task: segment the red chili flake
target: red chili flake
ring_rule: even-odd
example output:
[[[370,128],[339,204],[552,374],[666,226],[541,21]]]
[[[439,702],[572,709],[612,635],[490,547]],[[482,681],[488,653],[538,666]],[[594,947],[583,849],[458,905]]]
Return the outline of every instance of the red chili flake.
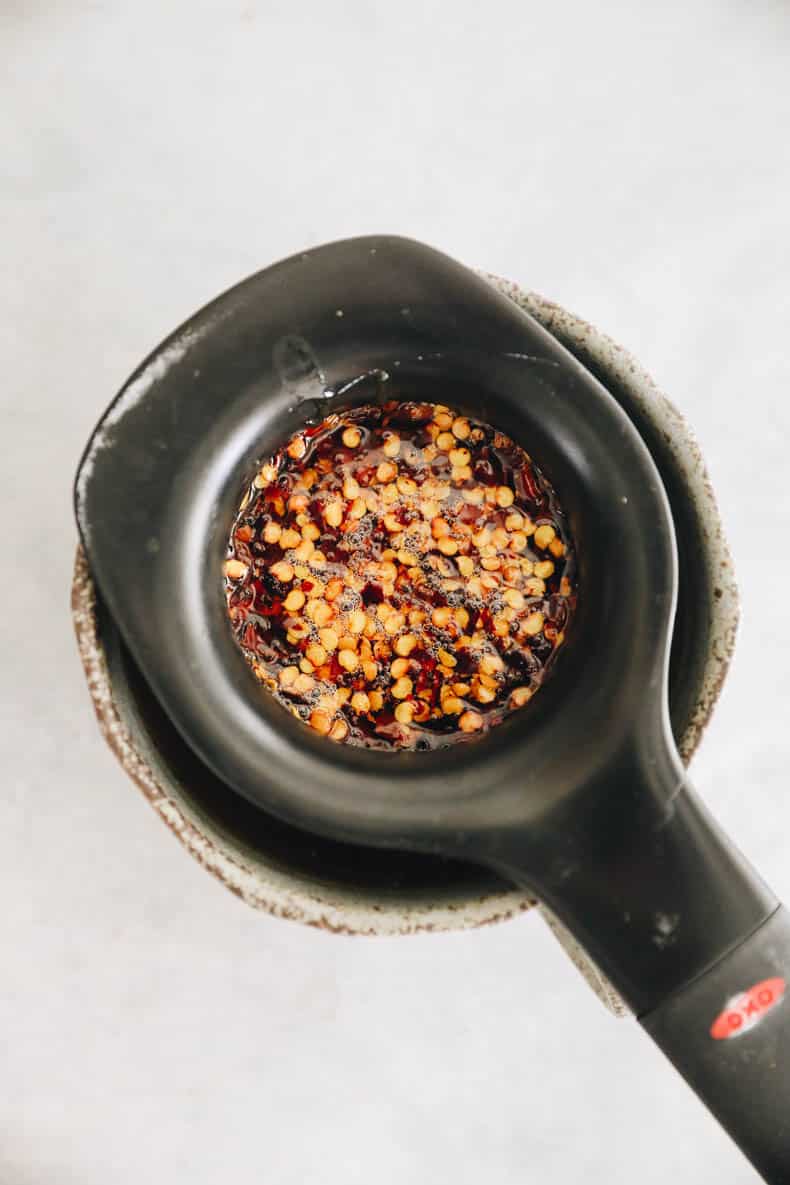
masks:
[[[446,407],[390,400],[388,404],[355,409],[349,418],[334,416],[297,434],[309,445],[305,457],[291,457],[287,441],[275,457],[263,458],[279,476],[262,492],[251,482],[230,537],[227,557],[241,562],[250,572],[242,585],[225,579],[228,611],[234,635],[258,675],[277,682],[285,667],[299,666],[309,646],[326,644],[327,660],[311,672],[299,691],[274,691],[291,710],[324,734],[329,714],[334,739],[385,749],[434,747],[490,728],[515,709],[508,696],[514,687],[538,688],[553,661],[558,637],[574,611],[576,561],[561,511],[552,490],[521,448],[501,433],[464,415],[464,427]],[[496,548],[503,562],[494,577],[483,566],[482,546],[470,537],[486,527],[503,529],[509,512],[552,522],[566,547],[540,599],[528,595],[529,564],[547,557],[528,539],[523,551],[510,556],[508,544]],[[437,450],[436,437],[457,427],[454,437],[471,455],[472,476],[462,484],[477,488],[479,501],[467,502],[452,476],[448,449]],[[262,533],[269,522],[299,535],[312,522],[316,553],[323,553],[314,566],[309,555],[298,566],[289,548],[266,543]],[[449,537],[460,545],[456,558],[443,557],[428,533],[426,520],[437,515],[449,524]],[[368,692],[378,706],[358,717],[347,702],[331,708],[332,688]],[[525,599],[506,638],[494,633],[508,604],[503,595],[508,587],[520,588]],[[353,634],[358,666],[348,672],[325,633]],[[358,520],[349,514],[353,501],[342,496],[343,481],[352,476],[365,489],[366,513]],[[405,489],[377,481],[377,469],[385,457],[409,483]],[[545,616],[540,634],[526,638],[518,632],[519,620],[538,608]],[[375,609],[385,602],[405,620],[389,633]],[[502,511],[489,489],[500,484],[514,492],[512,511]],[[330,528],[323,516],[329,498],[343,505],[340,526]],[[389,691],[404,672],[412,684],[404,699],[396,701]],[[306,486],[310,492],[306,508],[287,506],[292,491]],[[403,657],[395,645],[405,633],[417,634],[418,644]],[[393,430],[401,437],[398,456],[390,459],[382,446]],[[369,624],[358,635],[349,615],[363,605]],[[352,425],[359,429],[360,445],[353,449],[342,443],[342,434]],[[483,656],[494,652],[505,661],[502,672],[483,668]],[[302,606],[286,612],[283,601],[295,589],[304,594]],[[449,616],[441,630],[432,624],[432,612],[441,606]],[[436,661],[437,645],[451,651],[456,665]],[[496,683],[495,698],[487,705],[477,698],[482,686],[492,690]],[[277,581],[270,569],[282,560],[288,580]],[[385,514],[396,520],[401,534],[384,529]],[[380,579],[375,570],[385,555],[391,569]],[[432,482],[448,482],[445,492],[428,488]],[[314,602],[320,581],[328,596]],[[437,512],[425,511],[425,502],[440,503]],[[444,709],[449,696],[464,706]],[[476,635],[459,646],[460,634]],[[397,654],[399,675],[391,673]]]

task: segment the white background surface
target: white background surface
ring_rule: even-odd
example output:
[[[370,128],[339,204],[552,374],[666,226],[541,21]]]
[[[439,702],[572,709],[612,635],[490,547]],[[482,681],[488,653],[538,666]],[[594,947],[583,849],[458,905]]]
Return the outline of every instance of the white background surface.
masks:
[[[0,286],[0,495],[3,505],[0,661],[3,764],[0,941],[0,1182],[4,1185],[214,1185],[328,1185],[737,1182],[757,1179],[634,1024],[610,1019],[534,916],[479,933],[391,940],[338,939],[254,914],[222,889],[185,855],[124,776],[97,736],[66,613],[73,548],[70,484],[79,453],[97,416],[141,357],[194,309],[245,274],[311,244],[368,230],[408,233],[561,301],[629,346],[688,415],[702,440],[734,548],[745,608],[736,664],[694,772],[698,786],[779,892],[790,898],[787,783],[790,638],[787,604],[790,259],[789,8],[769,0],[653,6],[634,4],[317,3],[5,0],[0,5],[0,160],[4,232]]]

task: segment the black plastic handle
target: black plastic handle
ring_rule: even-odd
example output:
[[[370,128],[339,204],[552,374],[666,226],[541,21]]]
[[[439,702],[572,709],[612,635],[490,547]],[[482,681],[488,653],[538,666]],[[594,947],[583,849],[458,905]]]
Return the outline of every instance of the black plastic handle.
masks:
[[[518,883],[528,884],[586,950],[664,1052],[770,1185],[790,1185],[790,915],[720,828],[693,791],[670,749],[664,749],[664,761],[647,761],[649,745],[611,763],[587,797],[561,803],[544,827],[499,842],[503,871]]]
[[[759,928],[709,970],[639,1020],[642,1025],[770,1185],[786,1185],[790,1180],[790,913],[783,905]]]

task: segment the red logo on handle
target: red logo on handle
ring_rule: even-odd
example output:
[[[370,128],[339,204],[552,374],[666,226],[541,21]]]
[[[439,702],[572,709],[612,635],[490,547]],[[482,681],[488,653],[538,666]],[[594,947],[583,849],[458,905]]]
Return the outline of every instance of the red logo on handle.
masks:
[[[732,1038],[748,1032],[764,1019],[767,1013],[779,1004],[786,992],[786,981],[779,976],[761,981],[745,991],[733,997],[711,1026],[710,1033],[713,1038],[719,1040]]]

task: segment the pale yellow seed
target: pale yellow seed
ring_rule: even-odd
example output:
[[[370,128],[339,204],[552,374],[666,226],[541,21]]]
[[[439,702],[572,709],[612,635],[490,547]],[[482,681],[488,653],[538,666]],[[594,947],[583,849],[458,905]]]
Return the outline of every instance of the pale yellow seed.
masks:
[[[464,705],[461,699],[453,695],[447,695],[441,699],[441,708],[444,715],[457,715],[463,712]]]
[[[334,528],[339,527],[342,521],[343,515],[343,511],[342,504],[336,500],[331,500],[325,506],[323,512],[323,516],[328,525]]]
[[[290,510],[297,513],[305,510],[309,504],[309,498],[307,494],[299,493],[293,493],[289,499],[288,505]]]
[[[339,638],[338,645],[338,651],[349,650],[356,650],[358,643],[358,638],[348,635],[344,635]]]
[[[431,531],[432,535],[435,539],[439,539],[450,534],[450,526],[444,518],[440,517],[435,517],[431,522]]]
[[[425,520],[430,520],[438,516],[440,512],[439,502],[431,500],[427,500],[420,503],[420,512]]]
[[[287,446],[288,455],[294,459],[301,459],[307,453],[307,446],[303,436],[295,436]]]
[[[356,671],[359,665],[359,658],[355,651],[350,649],[338,650],[338,662],[344,669],[350,672]]]
[[[351,476],[347,476],[343,483],[343,496],[351,501],[359,497],[360,493],[360,488],[356,479]]]
[[[498,571],[501,566],[501,559],[497,556],[489,556],[491,557],[486,557],[481,560],[481,567],[488,572]]]
[[[418,564],[418,557],[408,550],[402,549],[397,554],[397,558],[399,562],[409,568],[413,567]]]
[[[518,610],[523,609],[525,602],[524,597],[520,591],[512,588],[506,588],[503,594],[503,599],[507,605],[513,609]]]
[[[452,608],[445,606],[435,608],[432,612],[431,619],[434,626],[441,629],[445,628],[450,622],[452,615]]]
[[[233,580],[238,580],[246,576],[248,570],[247,565],[240,561],[235,559],[230,559],[225,562],[224,571],[226,577]]]
[[[334,615],[334,611],[330,605],[325,601],[321,599],[314,599],[309,602],[306,611],[307,616],[313,621],[316,626],[320,628],[327,625],[332,619]]]
[[[304,593],[299,589],[293,589],[287,596],[283,603],[285,609],[289,612],[296,612],[304,606],[306,598]]]
[[[454,420],[452,426],[453,435],[458,439],[468,439],[471,430],[469,422],[466,418],[460,417]]]
[[[335,651],[338,645],[339,637],[336,631],[330,628],[324,628],[319,630],[319,637],[322,645],[328,653]]]
[[[399,677],[393,684],[391,688],[391,693],[395,699],[402,700],[409,696],[413,689],[413,683],[411,679],[407,677]]]
[[[523,552],[527,546],[527,536],[521,531],[517,531],[510,536],[509,545],[509,549],[518,553]]]
[[[436,439],[436,445],[441,451],[448,452],[454,448],[456,442],[452,433],[446,431],[439,434],[439,435]]]
[[[318,710],[314,710],[309,717],[309,722],[312,728],[322,735],[326,735],[330,732],[332,724],[330,716],[325,712]]]
[[[456,554],[458,550],[458,543],[453,539],[447,536],[443,536],[438,541],[437,546],[440,552],[446,556],[452,556]]]
[[[271,544],[277,542],[280,538],[282,531],[281,524],[271,521],[266,523],[263,530],[263,537],[266,542]]]
[[[379,668],[377,664],[371,660],[365,660],[362,664],[362,669],[364,677],[368,682],[373,682],[377,677]]]
[[[353,502],[349,510],[349,517],[356,520],[362,519],[367,512],[367,507],[365,502],[362,497],[358,497]]]
[[[492,530],[488,527],[484,527],[483,529],[472,536],[472,541],[477,548],[479,549],[490,544],[492,534]]]
[[[424,611],[418,610],[411,610],[408,615],[408,621],[410,625],[414,626],[422,624],[426,619],[427,615]]]
[[[406,621],[405,616],[401,613],[395,612],[389,616],[384,625],[385,632],[389,635],[394,635],[405,625]]]
[[[395,433],[387,437],[383,443],[382,450],[387,457],[394,458],[398,456],[401,444],[400,438]]]
[[[359,446],[361,439],[361,434],[356,427],[347,427],[342,434],[342,441],[345,446],[352,449]]]
[[[389,560],[379,565],[379,572],[382,580],[386,582],[394,582],[397,577],[397,566]]]
[[[369,711],[370,707],[370,700],[368,694],[363,691],[356,691],[351,698],[351,706],[357,713],[365,713]]]
[[[288,562],[283,560],[272,565],[270,570],[272,574],[279,581],[283,583],[287,583],[293,580],[294,576],[294,567]]]
[[[282,688],[292,688],[299,675],[297,666],[292,665],[284,668],[279,672],[279,683]]]
[[[565,552],[565,546],[561,539],[557,537],[549,544],[549,550],[557,559],[563,556]]]
[[[528,596],[536,597],[543,596],[546,588],[545,583],[542,579],[535,577],[531,577],[525,581],[524,587],[525,591]]]
[[[457,666],[457,660],[450,652],[440,647],[437,652],[438,657],[441,663],[451,668]]]
[[[277,474],[277,467],[271,464],[264,464],[255,478],[255,484],[258,488],[262,488],[266,485],[270,484],[275,481]]]
[[[397,679],[403,676],[408,672],[410,664],[407,658],[401,657],[394,660],[390,666],[390,673],[393,679]]]
[[[465,629],[469,622],[469,614],[465,607],[461,606],[455,609],[453,614],[455,622],[461,629]]]
[[[376,478],[381,484],[392,482],[397,473],[397,467],[390,461],[386,461],[379,464],[376,471]]]
[[[516,707],[521,707],[532,697],[532,690],[527,687],[520,687],[514,689],[511,694],[511,700]]]
[[[461,491],[462,498],[471,505],[481,505],[484,500],[484,491],[481,487],[477,487],[470,489],[465,489]]]
[[[278,542],[281,549],[286,550],[297,547],[301,541],[301,534],[292,528],[288,528],[282,531]]]
[[[474,698],[481,703],[491,703],[496,697],[496,692],[492,689],[479,682],[473,690]]]
[[[522,631],[529,636],[535,636],[542,630],[544,623],[544,617],[542,613],[538,612],[534,612],[527,617],[524,622],[522,627]]]
[[[313,664],[305,656],[300,660],[299,667],[302,672],[307,675],[311,675],[314,670]]]
[[[400,723],[406,725],[411,724],[413,720],[415,709],[411,703],[407,702],[401,702],[396,706],[394,714],[396,720]]]
[[[405,634],[395,640],[394,649],[397,654],[403,656],[408,656],[416,647],[418,643],[417,637],[412,634]]]
[[[303,540],[308,540],[314,543],[320,536],[320,530],[315,523],[310,522],[302,528],[302,534]]]
[[[459,728],[465,732],[471,732],[479,730],[483,727],[483,717],[478,713],[470,710],[463,713],[459,719]]]
[[[534,575],[539,578],[545,580],[551,577],[555,567],[553,562],[549,560],[536,563],[534,567]]]
[[[316,667],[320,667],[327,661],[328,655],[324,646],[318,643],[311,643],[307,648],[305,652],[306,658]]]
[[[519,512],[513,512],[506,517],[505,522],[505,526],[508,531],[520,531],[524,525],[524,518]]]
[[[556,532],[554,526],[550,524],[542,524],[536,528],[534,535],[534,541],[537,547],[543,549],[547,548],[556,536]]]
[[[469,556],[462,556],[464,555],[458,557],[456,561],[459,571],[463,576],[468,577],[472,575],[475,567],[474,562]]]
[[[294,550],[294,554],[295,558],[303,562],[308,561],[312,556],[315,550],[315,544],[309,539],[303,539],[300,543]]]
[[[400,533],[402,530],[402,525],[396,516],[392,514],[386,514],[382,520],[385,528],[389,533]]]
[[[463,466],[453,467],[451,471],[451,477],[454,482],[462,482],[471,479],[473,474],[471,467],[467,465],[468,466]]]
[[[348,724],[340,717],[332,726],[329,735],[330,738],[336,741],[342,741],[347,737],[349,730]]]
[[[496,492],[496,502],[500,507],[505,508],[512,506],[515,499],[513,490],[505,486],[499,486]]]
[[[434,422],[441,431],[445,431],[450,429],[453,423],[453,416],[447,412],[443,411],[437,413],[434,418]]]
[[[367,624],[367,616],[364,611],[360,609],[356,609],[351,612],[348,617],[348,627],[352,634],[361,634]]]
[[[463,467],[468,466],[471,459],[471,455],[468,449],[463,447],[451,449],[449,453],[449,461],[453,467]]]
[[[482,656],[479,666],[481,674],[490,675],[500,672],[504,669],[504,662],[498,654],[489,653]]]
[[[369,693],[370,705],[372,711],[379,711],[383,707],[384,701],[384,696],[382,692],[378,690],[374,690]]]
[[[504,637],[508,635],[510,631],[510,623],[502,614],[493,619],[493,630],[495,635],[499,637]]]

